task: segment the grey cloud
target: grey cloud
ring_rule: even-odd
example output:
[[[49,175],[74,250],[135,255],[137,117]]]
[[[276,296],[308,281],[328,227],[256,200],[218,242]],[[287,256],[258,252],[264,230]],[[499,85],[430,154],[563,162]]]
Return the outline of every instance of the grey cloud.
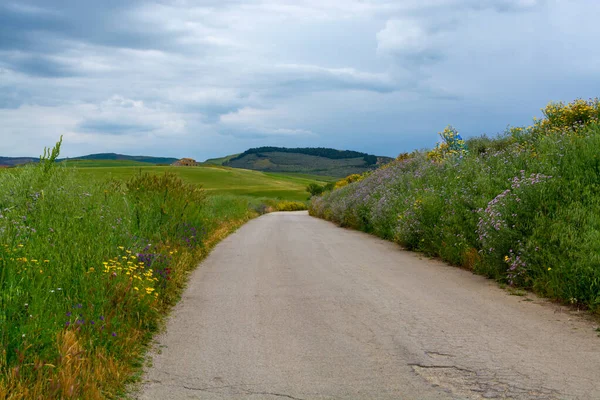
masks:
[[[121,123],[110,120],[95,119],[91,119],[83,122],[78,125],[77,130],[84,133],[96,133],[112,135],[121,135],[138,134],[152,131],[153,127],[148,125],[134,124]]]
[[[80,73],[67,64],[53,60],[45,56],[35,54],[23,55],[19,55],[13,56],[8,56],[4,66],[27,75],[39,77],[66,77],[79,75]]]
[[[120,1],[106,0],[99,2],[58,0],[53,2],[50,7],[46,1],[38,1],[26,3],[48,11],[36,13],[25,12],[16,7],[0,6],[0,48],[27,50],[48,53],[59,52],[65,40],[90,43],[102,46],[148,49],[170,49],[178,35],[135,20],[134,8],[144,2],[136,0]]]
[[[389,93],[405,87],[411,83],[405,82],[399,82],[387,73],[367,73],[351,68],[327,68],[314,65],[281,64],[274,67],[267,68],[262,72],[254,76],[253,83],[266,96],[283,97],[309,92],[334,91],[346,91],[350,90],[367,91],[382,93]]]

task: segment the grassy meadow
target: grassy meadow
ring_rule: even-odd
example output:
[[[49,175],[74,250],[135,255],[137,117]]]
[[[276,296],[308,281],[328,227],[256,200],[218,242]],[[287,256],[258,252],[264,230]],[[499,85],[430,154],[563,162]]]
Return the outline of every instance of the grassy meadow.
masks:
[[[408,249],[423,252],[495,279],[507,285],[530,289],[540,295],[600,312],[600,101],[596,100],[578,100],[570,104],[550,103],[543,111],[545,116],[528,127],[512,128],[494,138],[483,136],[463,141],[454,129],[449,127],[441,134],[443,141],[433,150],[400,155],[396,161],[372,173],[338,183],[334,190],[312,199],[310,214],[395,241]]]
[[[291,201],[307,201],[308,195],[305,188],[308,184],[316,182],[323,183],[331,181],[331,178],[301,174],[285,173],[268,173],[210,165],[192,167],[155,166],[142,163],[134,165],[120,165],[122,161],[93,161],[93,165],[88,165],[88,160],[80,162],[69,162],[66,166],[74,166],[79,177],[86,181],[90,180],[99,182],[114,179],[121,180],[128,179],[141,173],[156,175],[167,173],[173,173],[189,184],[201,185],[206,192],[212,194],[222,194],[286,200]]]
[[[133,165],[116,161],[54,162],[59,153],[60,143],[54,150],[46,153],[41,163],[3,170],[0,176],[0,399],[99,399],[120,397],[127,383],[139,372],[146,344],[157,330],[170,307],[176,303],[189,273],[217,242],[251,218],[268,211],[305,209],[308,194],[305,190],[306,182],[316,182],[309,176],[272,174],[215,167],[166,167]]]

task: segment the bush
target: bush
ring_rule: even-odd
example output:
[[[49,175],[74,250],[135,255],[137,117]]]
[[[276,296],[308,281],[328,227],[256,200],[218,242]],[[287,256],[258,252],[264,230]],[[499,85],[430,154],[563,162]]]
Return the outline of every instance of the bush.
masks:
[[[283,201],[276,203],[275,207],[274,207],[276,211],[300,211],[307,210],[307,204],[301,202],[289,201]]]
[[[312,196],[316,196],[320,195],[325,191],[325,187],[320,185],[316,183],[310,183],[307,187],[306,189],[312,197]]]

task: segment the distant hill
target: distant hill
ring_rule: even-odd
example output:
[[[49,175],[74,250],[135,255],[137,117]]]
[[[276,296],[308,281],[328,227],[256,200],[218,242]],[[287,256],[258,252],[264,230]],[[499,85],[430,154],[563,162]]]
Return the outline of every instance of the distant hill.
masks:
[[[162,157],[140,156],[133,156],[114,153],[98,153],[79,157],[69,158],[66,160],[119,160],[134,161],[153,164],[171,164],[179,160],[178,158]]]
[[[202,163],[200,164],[213,165],[222,165],[226,162],[230,161],[231,159],[239,156],[241,154],[236,154],[227,156],[224,157],[208,159]]]
[[[271,147],[261,147],[248,150],[236,156],[229,156],[229,161],[224,161],[222,165],[231,167],[262,171],[277,172],[292,172],[337,177],[344,177],[356,173],[362,173],[375,169],[381,165],[393,160],[388,157],[380,157],[360,152],[327,148],[293,148]]]
[[[124,165],[134,165],[135,163],[158,164],[171,164],[178,160],[177,158],[142,156],[132,156],[114,153],[100,153],[77,157],[57,159],[58,162],[66,161],[70,162],[81,162],[81,166],[96,166],[91,161],[105,161],[109,160],[118,161],[122,161]],[[0,157],[0,167],[5,166],[15,166],[39,161],[39,157]],[[81,161],[88,161],[85,164]]]
[[[8,167],[25,164],[33,162],[38,162],[39,160],[39,156],[38,158],[28,157],[0,157],[0,167]]]

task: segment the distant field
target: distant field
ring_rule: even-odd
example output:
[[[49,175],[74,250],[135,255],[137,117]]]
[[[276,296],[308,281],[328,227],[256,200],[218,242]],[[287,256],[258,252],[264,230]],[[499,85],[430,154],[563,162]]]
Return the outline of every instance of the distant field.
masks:
[[[303,201],[307,200],[308,194],[305,189],[308,184],[314,182],[323,183],[332,181],[333,178],[300,174],[266,173],[255,171],[216,166],[183,167],[161,166],[148,166],[142,163],[131,166],[125,166],[115,165],[120,161],[115,161],[110,167],[85,164],[77,164],[77,171],[79,175],[87,180],[93,179],[97,180],[112,179],[125,179],[140,173],[161,174],[165,172],[173,172],[187,182],[202,185],[205,190],[217,194],[232,194],[288,200]],[[102,162],[104,166],[108,162]]]

